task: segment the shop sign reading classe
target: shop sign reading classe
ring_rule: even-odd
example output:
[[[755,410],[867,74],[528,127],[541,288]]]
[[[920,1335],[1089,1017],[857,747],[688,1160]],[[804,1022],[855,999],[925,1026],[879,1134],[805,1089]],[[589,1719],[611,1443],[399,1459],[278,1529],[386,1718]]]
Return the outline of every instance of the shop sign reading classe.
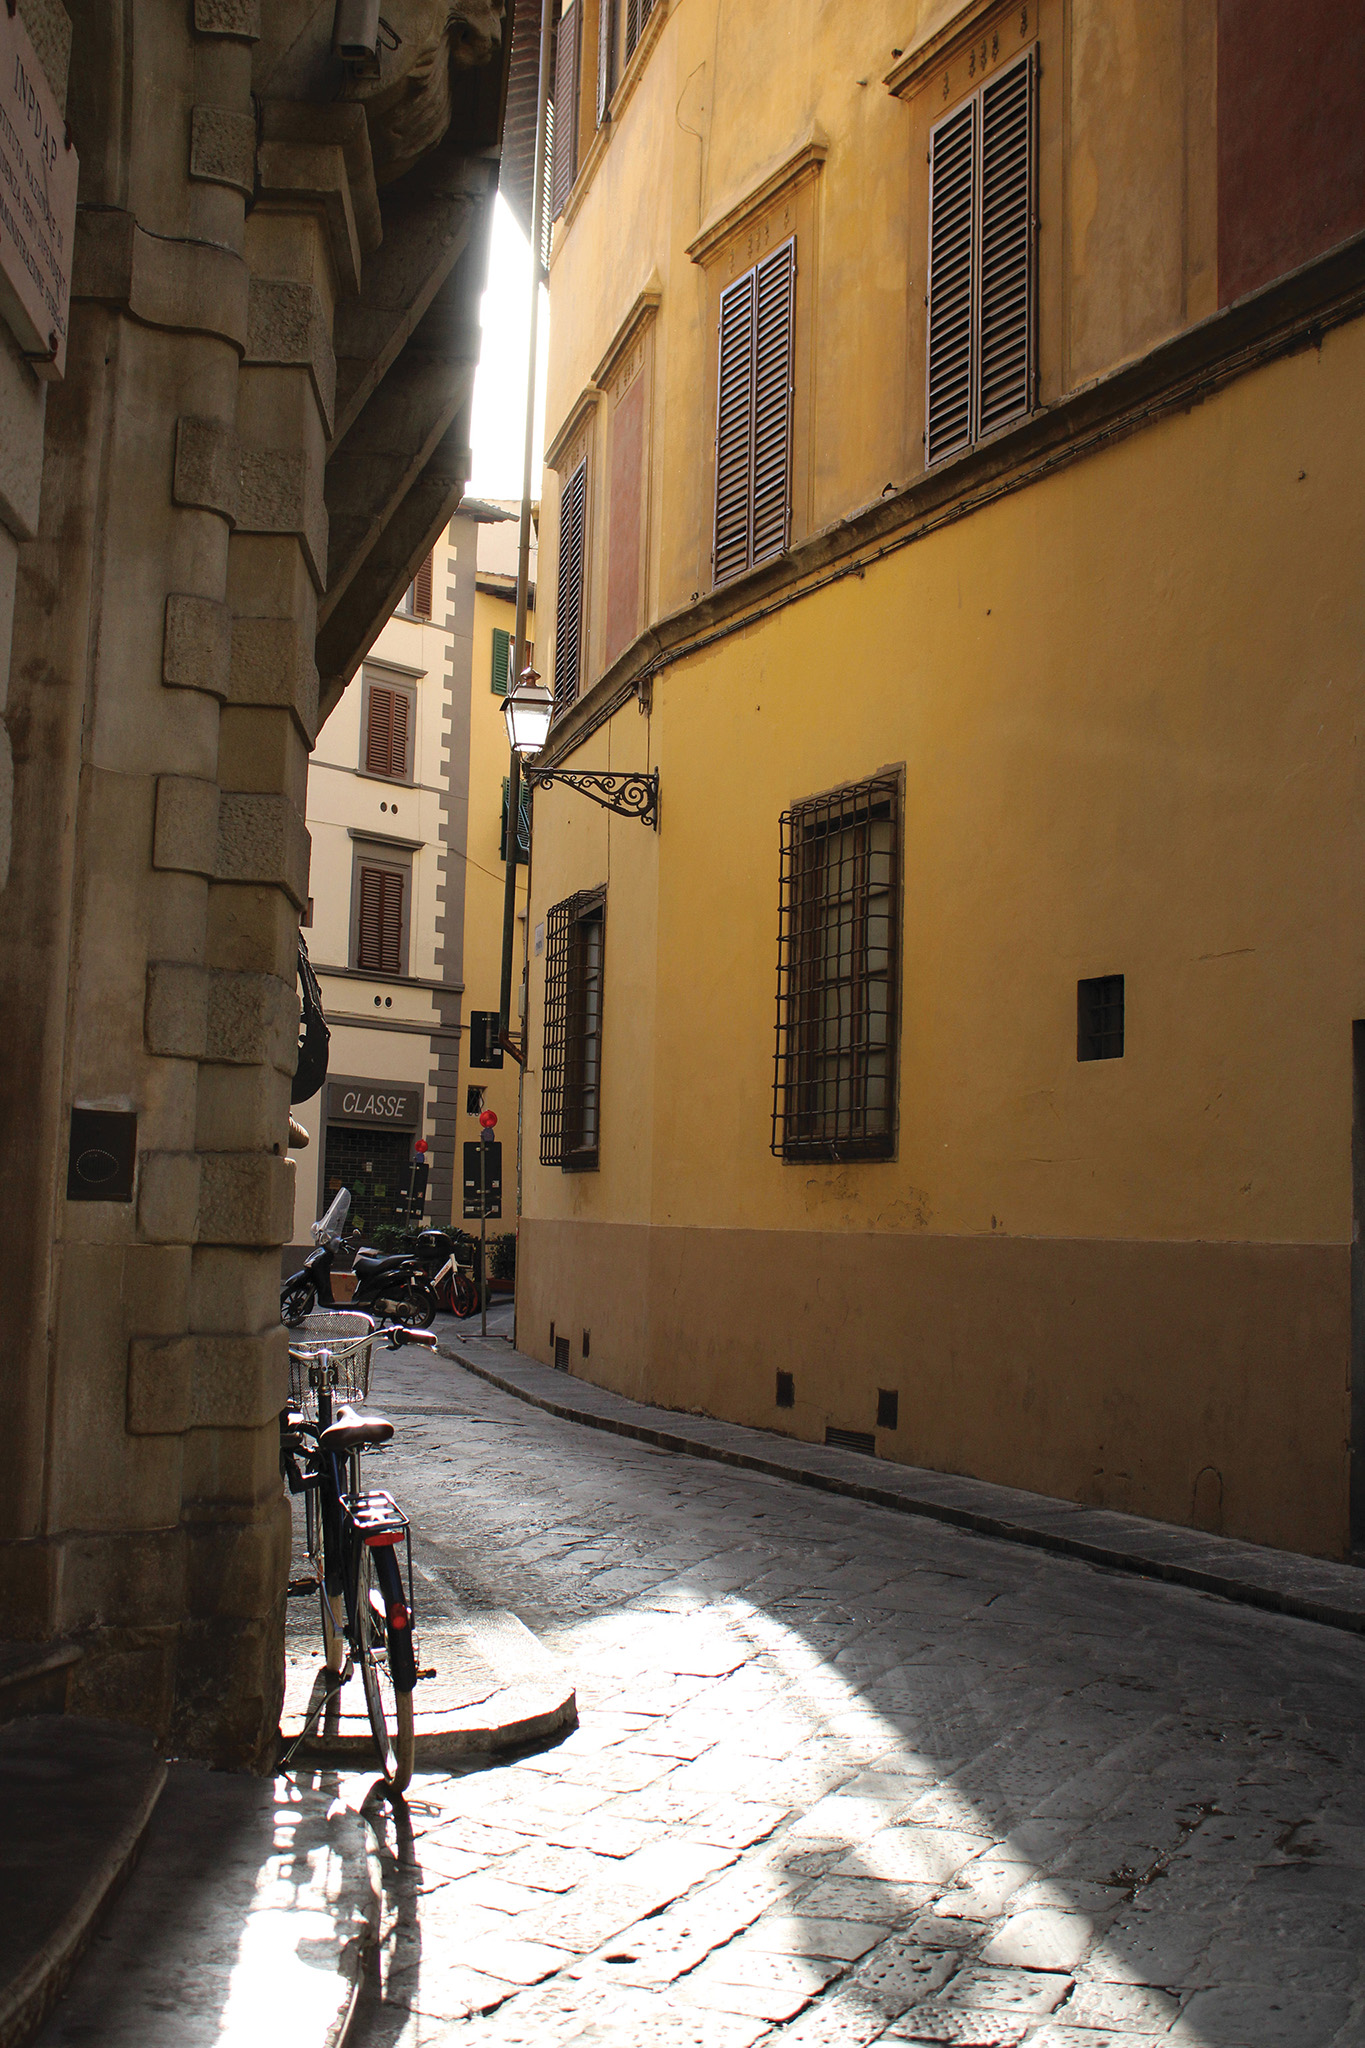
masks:
[[[328,1121],[400,1128],[414,1128],[419,1118],[421,1090],[383,1082],[332,1081],[328,1089]]]

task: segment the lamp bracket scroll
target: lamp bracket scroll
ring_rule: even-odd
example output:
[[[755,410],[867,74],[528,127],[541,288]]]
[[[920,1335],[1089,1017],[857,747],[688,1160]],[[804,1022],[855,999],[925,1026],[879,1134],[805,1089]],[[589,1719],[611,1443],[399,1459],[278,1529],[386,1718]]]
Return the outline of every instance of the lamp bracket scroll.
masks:
[[[550,787],[557,781],[577,790],[604,808],[618,815],[637,819],[658,831],[659,827],[659,775],[657,770],[648,773],[562,770],[558,769],[540,770],[526,766],[523,771],[533,788]]]

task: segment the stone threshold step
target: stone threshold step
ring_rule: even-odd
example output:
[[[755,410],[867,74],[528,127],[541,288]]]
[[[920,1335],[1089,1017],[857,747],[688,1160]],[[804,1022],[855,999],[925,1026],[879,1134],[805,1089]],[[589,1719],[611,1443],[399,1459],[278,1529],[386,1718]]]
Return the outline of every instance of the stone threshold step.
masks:
[[[551,1369],[497,1341],[461,1336],[437,1345],[439,1353],[508,1393],[559,1418],[684,1454],[704,1458],[1115,1569],[1153,1578],[1356,1633],[1365,1633],[1365,1573],[1357,1565],[1309,1557],[1109,1510],[1097,1509],[972,1478],[882,1460],[862,1452],[804,1443],[759,1429],[649,1406]]]
[[[122,1726],[72,1716],[42,1714],[15,1719],[0,1728],[0,1810],[5,1814],[0,1843],[0,2048],[16,2048],[31,2040],[60,1996],[99,1919],[136,1858],[166,1779],[166,1767],[148,1735]]]
[[[415,1753],[417,1769],[436,1768],[512,1750],[569,1729],[576,1725],[576,1695],[572,1677],[513,1613],[493,1610],[472,1615],[461,1624],[419,1629],[419,1664],[435,1676],[420,1680],[414,1696]],[[301,1743],[295,1757],[344,1759],[357,1770],[374,1761],[374,1747],[359,1673],[354,1673],[339,1693],[329,1694],[318,1653],[290,1651],[286,1667],[286,1692],[281,1718],[281,1741],[290,1743],[310,1720],[313,1729]]]
[[[68,1706],[70,1677],[85,1656],[82,1646],[75,1642],[60,1638],[45,1643],[13,1642],[0,1643],[0,1725],[21,1716],[40,1714],[62,1714]]]

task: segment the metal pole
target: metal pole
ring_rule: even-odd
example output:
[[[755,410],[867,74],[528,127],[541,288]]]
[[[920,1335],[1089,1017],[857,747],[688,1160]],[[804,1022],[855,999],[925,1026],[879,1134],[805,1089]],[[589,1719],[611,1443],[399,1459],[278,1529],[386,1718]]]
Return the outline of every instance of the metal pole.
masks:
[[[542,265],[543,223],[547,196],[545,190],[547,111],[551,79],[554,0],[542,0],[538,82],[538,98],[531,221],[531,285],[530,332],[524,436],[523,487],[520,519],[513,670],[508,686],[514,689],[527,661],[526,628],[528,606],[532,476],[536,387],[538,315]],[[505,1035],[511,1032],[511,993],[517,884],[516,880],[520,814],[521,768],[519,756],[513,750],[510,764],[500,1001],[500,1032]]]
[[[480,1266],[481,1332],[483,1338],[487,1338],[487,1299],[488,1293],[486,1224],[487,1220],[487,1163],[490,1148],[481,1135],[480,1146],[480,1191],[481,1195]]]

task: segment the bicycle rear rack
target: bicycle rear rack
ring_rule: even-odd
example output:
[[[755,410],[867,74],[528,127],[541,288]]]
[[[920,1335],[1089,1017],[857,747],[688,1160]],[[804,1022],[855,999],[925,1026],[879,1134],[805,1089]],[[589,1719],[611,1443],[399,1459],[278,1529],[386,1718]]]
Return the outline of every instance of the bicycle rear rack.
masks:
[[[370,1547],[394,1546],[407,1537],[409,1521],[387,1492],[377,1490],[353,1497],[346,1505],[347,1516],[356,1534]]]

